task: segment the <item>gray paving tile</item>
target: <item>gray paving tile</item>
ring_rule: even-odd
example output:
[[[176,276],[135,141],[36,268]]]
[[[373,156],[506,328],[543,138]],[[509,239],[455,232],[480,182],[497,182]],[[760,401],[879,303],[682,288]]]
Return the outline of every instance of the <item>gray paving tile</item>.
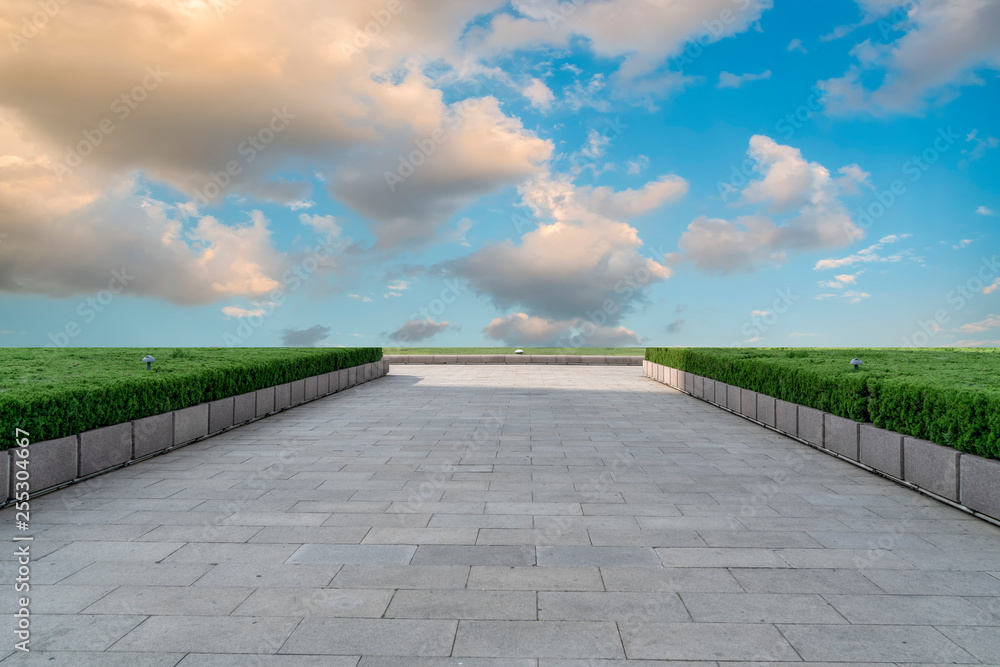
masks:
[[[468,581],[468,588],[486,590],[519,590],[590,591],[605,590],[600,571],[595,567],[516,567],[472,566]]]
[[[623,568],[601,567],[601,574],[607,591],[654,592],[721,592],[743,593],[744,589],[728,570],[717,568]]]
[[[116,585],[188,586],[204,576],[213,567],[207,564],[183,563],[118,562],[114,563],[97,562],[83,568],[74,574],[61,580],[59,584],[84,585]]]
[[[373,545],[305,544],[300,547],[288,558],[287,563],[292,564],[399,564],[404,565],[410,562],[417,547],[410,545]]]
[[[52,667],[176,667],[184,656],[183,653],[158,653],[150,652],[113,654],[105,652],[55,651],[42,651],[33,649],[28,653],[18,651],[0,662],[5,665],[46,665]]]
[[[539,620],[576,621],[610,621],[630,623],[643,622],[680,622],[690,620],[690,616],[676,593],[586,592],[548,592],[540,591],[538,595],[538,616]]]
[[[265,616],[277,614],[285,616],[307,617],[311,616],[322,617],[381,618],[393,596],[393,590],[353,589],[293,588],[271,588],[259,588],[232,612],[232,616]]]
[[[48,585],[30,584],[30,609],[32,614],[76,614],[114,590],[115,586],[57,585]]]
[[[527,591],[429,590],[398,590],[384,615],[388,618],[409,618],[479,620],[535,620],[537,616],[536,593]]]
[[[775,661],[798,661],[799,657],[775,626],[767,624],[737,624],[715,623],[707,624],[640,623],[623,627],[621,634],[628,660],[730,660],[770,662]]]
[[[541,567],[561,566],[568,567],[606,566],[611,567],[656,567],[660,565],[660,561],[652,547],[597,547],[575,546],[537,546],[536,551],[537,564]]]
[[[229,561],[214,566],[195,582],[195,586],[222,587],[325,587],[338,572],[341,566],[330,564],[317,565],[307,564],[264,563]]]
[[[784,570],[772,569],[731,569],[731,573],[739,583],[747,592],[758,593],[778,593],[823,594],[828,593],[849,594],[853,593],[864,594],[878,594],[884,592],[859,572],[833,569],[788,569]]]
[[[147,618],[143,616],[119,615],[54,615],[32,614],[31,619],[31,650],[40,652],[57,651],[70,651],[97,652],[106,650]],[[157,650],[147,646],[144,650]]]
[[[963,597],[936,595],[824,595],[825,599],[845,618],[853,624],[878,625],[959,625],[1000,626],[1000,617],[994,616]]]
[[[847,622],[829,602],[819,595],[779,594],[732,594],[682,593],[681,597],[693,620],[699,623],[816,623],[835,624]]]
[[[412,656],[450,656],[458,622],[452,621],[403,619],[350,619],[306,618],[295,630],[281,648],[281,654],[332,655]]]
[[[982,572],[930,571],[871,570],[863,572],[865,576],[887,593],[895,595],[983,595],[1000,596],[1000,580]]]
[[[254,591],[250,588],[210,588],[171,586],[121,586],[88,607],[81,613],[101,614],[208,616],[225,616],[229,614]]]
[[[330,585],[336,588],[375,588],[444,589],[464,588],[469,578],[470,566],[465,566],[344,565]]]
[[[109,650],[130,652],[143,651],[215,653],[242,654],[273,653],[278,650],[300,622],[299,618],[262,617],[196,616],[152,616],[112,646]]]
[[[614,623],[587,622],[513,621],[460,621],[453,654],[457,657],[476,657],[509,658],[532,657],[606,658],[625,658],[617,628]]]
[[[184,658],[176,667],[247,667],[251,665],[255,667],[356,667],[358,660],[358,656],[292,656],[270,655],[255,655],[251,657],[240,655],[189,653]]]
[[[528,566],[535,565],[535,548],[530,546],[430,546],[420,545],[417,549],[410,563],[414,565],[482,565]]]
[[[812,662],[863,662],[930,663],[976,663],[976,659],[936,629],[925,626],[827,625],[780,625],[782,633],[804,660]]]

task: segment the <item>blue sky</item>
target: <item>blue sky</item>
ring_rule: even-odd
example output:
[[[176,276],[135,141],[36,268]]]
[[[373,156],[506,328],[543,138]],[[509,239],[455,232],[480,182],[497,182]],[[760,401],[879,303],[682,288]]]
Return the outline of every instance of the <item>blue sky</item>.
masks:
[[[1000,4],[986,0],[874,0],[773,3],[769,0],[712,0],[670,3],[631,0],[414,2],[403,0],[247,4],[222,0],[159,3],[121,0],[99,12],[86,0],[62,6],[31,30],[36,4],[18,0],[3,25],[8,44],[0,64],[0,346],[242,346],[317,345],[453,346],[618,345],[879,346],[1000,345],[1000,120]]]

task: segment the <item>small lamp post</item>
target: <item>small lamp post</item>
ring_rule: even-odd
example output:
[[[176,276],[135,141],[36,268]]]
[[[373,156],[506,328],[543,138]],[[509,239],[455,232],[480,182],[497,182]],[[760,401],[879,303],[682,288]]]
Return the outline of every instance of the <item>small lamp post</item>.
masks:
[[[857,358],[853,358],[850,362],[856,372],[859,368],[864,362],[861,359]]]
[[[147,355],[141,360],[147,364],[147,370],[151,370],[151,363],[156,362],[155,358],[150,355]]]

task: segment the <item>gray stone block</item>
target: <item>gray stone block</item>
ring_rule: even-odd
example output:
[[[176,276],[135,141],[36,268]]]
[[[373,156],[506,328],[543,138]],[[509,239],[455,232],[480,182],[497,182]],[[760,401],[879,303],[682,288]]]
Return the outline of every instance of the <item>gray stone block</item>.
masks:
[[[606,357],[601,355],[581,355],[582,363],[590,365],[607,365]]]
[[[316,376],[311,376],[304,379],[305,393],[304,400],[309,401],[315,399],[318,395],[318,380]]]
[[[726,407],[731,411],[739,413],[741,409],[741,404],[742,392],[740,388],[732,385],[727,385],[727,400]]]
[[[643,365],[643,373],[645,377],[649,377],[649,362],[644,360]]]
[[[903,480],[956,502],[960,502],[961,479],[959,461],[962,453],[952,448],[945,447],[929,441],[905,436],[903,444]]]
[[[776,426],[776,416],[775,412],[776,406],[776,399],[772,397],[757,392],[756,401],[756,420],[773,428]]]
[[[757,393],[753,391],[741,388],[740,392],[741,394],[740,413],[748,418],[756,420],[757,418]]]
[[[524,355],[518,355],[505,355],[505,364],[525,364],[529,362],[529,358]]]
[[[135,420],[133,424],[133,458],[140,458],[167,449],[173,445],[174,416],[171,412]],[[253,397],[252,393],[248,395]]]
[[[383,374],[387,375],[390,371],[390,366],[391,366],[388,360],[387,359],[383,359]]]
[[[220,400],[209,402],[209,433],[216,433],[231,427],[234,425],[234,411],[235,405],[233,397],[229,397]]]
[[[484,363],[482,355],[466,355],[461,357],[460,358],[460,362],[467,364],[480,364]]]
[[[281,410],[286,409],[291,406],[291,383],[285,383],[274,387],[274,410]]]
[[[425,364],[433,363],[433,355],[408,355],[408,363],[414,364],[418,363]]]
[[[85,476],[126,462],[132,458],[132,422],[124,423],[92,430],[80,434],[79,467],[79,476]]]
[[[690,393],[689,378],[690,374],[681,370],[677,370],[677,388],[683,392]]]
[[[860,424],[856,421],[827,413],[823,413],[824,426],[823,441],[823,447],[855,461],[859,461],[859,430]]]
[[[505,364],[505,355],[482,355],[483,363],[490,364]]]
[[[248,422],[255,418],[256,406],[256,392],[249,392],[234,397],[234,424],[242,424]]]
[[[875,469],[898,478],[903,479],[902,457],[903,453],[903,435],[892,431],[877,428],[870,424],[862,424],[860,428],[860,441],[859,448],[860,462]]]
[[[29,445],[28,466],[30,489],[32,496],[48,488],[71,481],[76,478],[78,467],[78,435],[35,443]],[[16,472],[21,469],[14,465],[10,467],[10,490],[15,492]]]
[[[665,368],[665,383],[673,387],[677,388],[677,369],[667,366]]]
[[[704,387],[705,379],[698,375],[692,375],[692,385],[693,389],[692,394],[696,397],[700,399],[704,399]]]
[[[275,411],[275,387],[268,387],[263,389],[257,390],[256,395],[256,416],[261,417]]]
[[[192,441],[209,433],[209,407],[207,403],[197,405],[174,412],[174,445],[181,445]]]
[[[797,438],[798,430],[798,426],[797,405],[780,399],[776,399],[775,406],[775,416],[776,428],[780,431]]]
[[[300,404],[304,401],[305,392],[304,380],[297,380],[290,383],[290,406],[296,406]]]
[[[1000,519],[1000,461],[986,459],[978,456],[966,453],[961,455],[960,459],[961,499],[962,504],[976,511],[996,519]]]
[[[706,378],[704,380],[704,399],[712,403],[717,403],[716,398],[716,382],[714,379]]]
[[[566,355],[566,364],[582,364],[582,357],[579,355]]]
[[[347,369],[348,373],[348,387],[353,387],[358,383],[357,376],[357,367],[352,367]]]
[[[798,433],[797,437],[811,444],[822,447],[824,445],[823,432],[824,425],[823,412],[815,409],[803,406],[798,406]]]
[[[631,364],[631,358],[626,356],[607,356],[605,358],[607,365],[617,365],[626,366]]]
[[[337,372],[338,376],[338,380],[337,384],[339,392],[349,387],[349,369],[342,369]]]
[[[11,499],[10,486],[10,473],[12,452],[8,451],[0,452],[0,499]]]
[[[317,388],[317,396],[326,396],[329,392],[329,373],[324,373],[316,376]]]

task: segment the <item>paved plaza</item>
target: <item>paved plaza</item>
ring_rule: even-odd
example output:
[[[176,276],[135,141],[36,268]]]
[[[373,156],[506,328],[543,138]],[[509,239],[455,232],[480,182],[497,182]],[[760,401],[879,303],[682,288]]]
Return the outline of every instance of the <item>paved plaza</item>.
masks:
[[[146,667],[423,666],[605,667],[690,661],[699,665],[793,662],[868,664],[1000,664],[1000,529],[987,523],[642,376],[639,367],[493,366],[410,366],[395,366],[386,377],[31,501],[30,594],[15,593],[14,508],[2,510],[4,589],[10,615],[21,595],[30,595],[31,654],[13,651],[13,628],[6,633],[3,664]]]

